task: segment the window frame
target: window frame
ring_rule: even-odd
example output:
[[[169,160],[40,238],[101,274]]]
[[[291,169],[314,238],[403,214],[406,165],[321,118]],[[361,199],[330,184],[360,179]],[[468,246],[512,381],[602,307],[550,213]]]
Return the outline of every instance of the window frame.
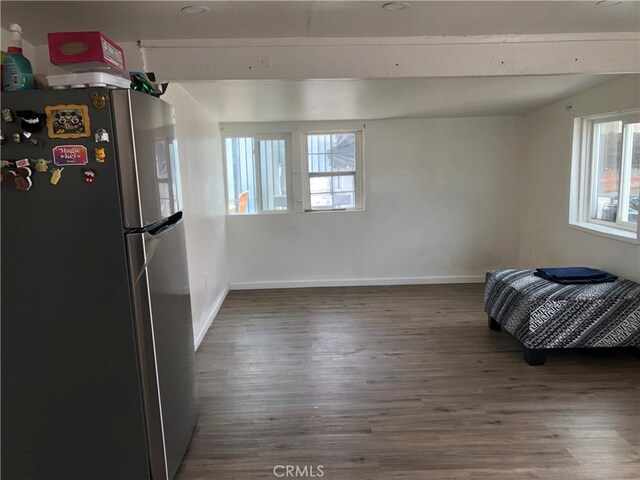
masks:
[[[291,142],[291,133],[287,132],[283,133],[238,133],[222,134],[223,169],[226,212],[227,216],[239,217],[255,215],[286,214],[293,212],[293,192]],[[246,212],[242,214],[230,211],[230,204],[228,179],[227,140],[234,138],[251,138],[253,146],[254,172],[255,172],[256,212],[254,213]],[[284,140],[285,144],[285,167],[287,195],[287,208],[282,210],[262,210],[262,189],[261,180],[260,153],[258,145],[261,140]]]
[[[364,129],[334,129],[330,130],[312,130],[301,132],[302,161],[303,195],[303,211],[306,213],[364,211],[364,203],[365,198],[364,191]],[[355,134],[355,172],[309,172],[308,135],[349,134],[351,133]],[[332,177],[350,175],[354,175],[354,202],[355,204],[353,208],[311,208],[310,179],[314,177]]]
[[[622,157],[618,193],[618,211],[622,211],[629,199],[620,193],[630,188],[631,176],[631,155],[624,156],[631,144],[630,137],[623,134],[626,125],[636,123],[640,120],[640,109],[634,109],[617,112],[579,117],[574,119],[574,150],[572,170],[572,188],[570,206],[570,225],[580,228],[586,229],[605,236],[638,243],[640,227],[640,222],[636,224],[626,221],[622,221],[618,215],[615,222],[603,220],[596,218],[597,212],[598,176],[598,162],[594,160],[594,131],[596,125],[614,121],[623,121]]]

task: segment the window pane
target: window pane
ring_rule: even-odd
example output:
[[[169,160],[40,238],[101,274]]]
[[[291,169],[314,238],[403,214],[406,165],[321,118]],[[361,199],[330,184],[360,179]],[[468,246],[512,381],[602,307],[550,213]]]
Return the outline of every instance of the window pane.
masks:
[[[333,202],[334,208],[355,208],[355,178],[352,174],[347,176],[343,176],[333,177]]]
[[[333,208],[332,202],[332,198],[331,194],[311,194],[311,209],[329,209]]]
[[[355,154],[341,154],[337,153],[332,155],[331,171],[336,172],[354,172],[356,169]]]
[[[309,171],[315,173],[326,172],[330,172],[330,162],[329,160],[330,156],[326,154],[309,154]]]
[[[308,153],[310,154],[325,153],[329,152],[330,139],[330,135],[308,135]]]
[[[640,198],[640,123],[626,125],[624,133],[626,146],[625,151],[625,162],[628,166],[625,171],[625,180],[622,194],[626,201],[623,204],[624,211],[621,212],[622,221],[634,223],[638,223],[638,218]]]
[[[287,191],[286,170],[285,143],[284,139],[279,139],[275,140],[259,140],[262,207],[262,211],[287,210]]]
[[[331,146],[332,153],[349,152],[355,152],[355,133],[344,133],[342,134],[332,134],[332,148]]]
[[[252,137],[243,137],[241,138],[227,138],[225,143],[226,151],[227,173],[227,182],[229,213],[256,213],[256,192],[255,163]]]
[[[341,176],[333,177],[333,191],[337,192],[346,191],[352,192],[355,191],[354,178],[353,174],[348,176]]]
[[[319,193],[332,192],[331,185],[331,177],[311,177],[310,180],[310,193],[314,194]]]
[[[334,208],[355,208],[355,192],[342,192],[338,193],[334,193],[333,198]]]
[[[310,177],[311,209],[317,209],[348,208],[355,208],[355,180],[354,175],[344,175],[346,176],[324,177]]]
[[[331,157],[331,171],[355,171],[355,133],[345,133],[341,134],[332,134]]]
[[[621,167],[622,139],[623,122],[619,121],[605,122],[594,125],[593,156],[596,166],[596,192],[595,219],[616,222],[618,213],[618,209]]]
[[[355,133],[342,133],[336,134],[308,135],[307,140],[308,146],[309,172],[352,172],[356,170]]]

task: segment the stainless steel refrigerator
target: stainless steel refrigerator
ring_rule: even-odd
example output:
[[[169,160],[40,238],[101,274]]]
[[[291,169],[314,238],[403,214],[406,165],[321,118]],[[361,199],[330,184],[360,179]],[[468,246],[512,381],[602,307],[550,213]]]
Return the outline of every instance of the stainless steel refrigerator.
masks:
[[[194,374],[193,336],[178,160],[172,107],[162,100],[133,91],[91,88],[53,91],[2,92],[3,178],[1,186],[1,269],[2,479],[91,480],[167,480],[174,476],[188,446],[197,416]],[[24,123],[35,112],[49,117]],[[30,175],[21,167],[28,158]],[[27,138],[23,129],[36,130]],[[55,184],[56,169],[61,176]]]

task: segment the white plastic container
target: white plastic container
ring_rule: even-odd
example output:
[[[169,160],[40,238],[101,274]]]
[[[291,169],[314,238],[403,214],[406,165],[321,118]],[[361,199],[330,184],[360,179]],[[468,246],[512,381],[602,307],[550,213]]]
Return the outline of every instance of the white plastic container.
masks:
[[[92,87],[125,88],[130,88],[130,80],[119,76],[102,72],[86,72],[84,73],[72,73],[61,75],[50,75],[46,77],[48,83],[51,88],[56,89],[79,88]]]

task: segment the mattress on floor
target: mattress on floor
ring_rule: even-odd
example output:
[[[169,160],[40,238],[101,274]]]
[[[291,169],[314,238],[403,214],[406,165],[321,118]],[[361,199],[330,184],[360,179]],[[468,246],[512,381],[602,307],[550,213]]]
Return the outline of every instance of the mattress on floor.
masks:
[[[504,328],[528,348],[614,347],[619,346],[640,346],[640,284],[620,278],[614,282],[597,284],[560,285],[533,275],[534,270],[522,270],[508,269],[487,271],[485,289],[485,311]]]

